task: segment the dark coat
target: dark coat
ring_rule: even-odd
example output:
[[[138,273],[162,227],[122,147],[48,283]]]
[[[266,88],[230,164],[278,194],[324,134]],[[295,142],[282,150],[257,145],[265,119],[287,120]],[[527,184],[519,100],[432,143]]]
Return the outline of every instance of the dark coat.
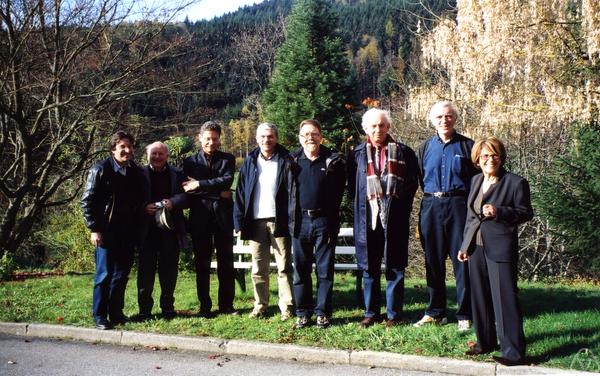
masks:
[[[343,196],[346,180],[346,170],[344,157],[340,154],[322,145],[321,144],[319,153],[326,159],[325,185],[329,190],[319,193],[327,196],[325,211],[327,217],[327,221],[330,233],[337,235],[340,227],[340,207]],[[299,236],[301,220],[301,212],[297,181],[298,169],[297,159],[303,154],[303,149],[301,148],[290,154],[293,160],[288,178],[288,182],[289,204],[288,208],[289,218],[289,231],[294,236]]]
[[[179,249],[184,249],[186,244],[186,238],[185,223],[182,209],[188,207],[188,203],[187,196],[183,190],[182,183],[184,180],[181,170],[174,166],[166,165],[168,175],[169,174],[171,190],[171,197],[168,198],[174,206],[170,213],[172,218],[177,238]],[[142,218],[140,222],[140,244],[143,244],[148,234],[148,230],[151,224],[156,218],[152,215],[148,215],[145,211],[145,206],[151,202],[151,191],[150,170],[149,166],[143,166],[141,170],[143,192],[142,213]]]
[[[414,151],[404,144],[398,143],[398,162],[404,161],[406,165],[404,176],[404,183],[398,186],[399,197],[390,197],[382,209],[387,217],[388,226],[385,232],[384,260],[387,267],[392,268],[405,268],[408,263],[408,248],[410,216],[414,197],[418,184],[417,160]],[[367,166],[366,143],[362,143],[355,148],[347,158],[348,172],[348,184],[350,193],[354,198],[354,236],[356,256],[358,266],[365,270],[369,268],[368,262],[367,233],[368,220],[367,209],[368,205],[367,196]]]
[[[239,173],[235,196],[233,215],[234,227],[236,231],[241,231],[241,238],[245,240],[253,237],[251,222],[253,221],[253,206],[255,189],[258,181],[258,172],[257,159],[260,153],[260,148],[255,148],[244,161]],[[274,236],[277,237],[289,236],[288,221],[288,202],[287,179],[292,160],[287,149],[277,143],[275,151],[278,157],[277,186],[277,191],[275,199],[276,212]]]
[[[98,162],[90,168],[84,188],[80,204],[83,211],[84,222],[91,231],[103,233],[108,230],[115,197],[114,195],[115,189],[113,179],[116,173],[113,168],[111,157]],[[132,160],[127,170],[127,172],[133,174],[135,184],[138,185],[132,189],[141,191],[141,180],[139,168]],[[134,213],[139,212],[141,205],[141,196],[139,202],[130,203]],[[136,240],[138,235],[132,234]]]
[[[200,185],[198,189],[194,191],[188,192],[190,204],[190,220],[191,232],[202,231],[208,227],[210,219],[215,219],[220,230],[233,233],[232,214],[233,198],[223,198],[220,196],[221,192],[230,190],[234,178],[235,170],[235,157],[231,154],[219,151],[215,152],[212,159],[210,168],[202,150],[194,155],[184,160],[183,165],[183,172],[185,176],[198,180]]]
[[[474,208],[474,202],[483,181],[483,174],[481,173],[473,177],[468,202],[467,217],[465,225],[461,250],[472,253],[475,245],[475,235],[480,227],[486,256],[495,262],[516,262],[518,258],[518,225],[531,219],[534,215],[530,200],[530,191],[528,182],[523,178],[502,169],[496,185],[483,196],[482,205],[491,204],[497,208],[496,218],[486,218],[482,216],[479,209]]]

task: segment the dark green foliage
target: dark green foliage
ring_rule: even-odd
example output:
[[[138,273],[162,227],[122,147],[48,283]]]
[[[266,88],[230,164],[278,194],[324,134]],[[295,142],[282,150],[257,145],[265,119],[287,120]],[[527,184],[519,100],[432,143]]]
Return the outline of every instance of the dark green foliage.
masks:
[[[344,104],[353,104],[352,91],[353,84],[350,67],[341,38],[337,34],[337,17],[333,12],[329,2],[322,0],[299,0],[294,7],[288,19],[285,42],[277,53],[274,72],[269,85],[263,95],[262,102],[266,119],[278,125],[280,141],[289,146],[297,144],[298,123],[307,118],[316,118],[321,122],[326,140],[339,148],[349,135],[351,113],[345,108]]]
[[[533,197],[541,213],[557,230],[557,235],[566,242],[565,252],[575,257],[577,271],[592,276],[600,275],[600,219],[600,147],[600,127],[597,122],[584,125],[577,124],[573,126],[571,146],[566,154],[556,157],[551,166],[545,174],[539,178],[536,185],[538,192]]]

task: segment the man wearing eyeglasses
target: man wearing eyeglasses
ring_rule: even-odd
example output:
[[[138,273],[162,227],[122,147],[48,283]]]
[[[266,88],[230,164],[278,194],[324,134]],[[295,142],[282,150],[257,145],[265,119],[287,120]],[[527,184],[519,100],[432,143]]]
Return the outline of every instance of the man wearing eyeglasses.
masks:
[[[345,160],[340,154],[321,144],[323,140],[320,123],[314,119],[301,121],[299,136],[301,148],[291,153],[293,160],[288,181],[289,187],[289,225],[292,238],[294,269],[294,294],[296,301],[297,329],[311,325],[311,315],[316,313],[316,326],[323,329],[329,326],[332,313],[332,299],[335,249],[340,223],[339,211],[345,185]],[[317,285],[316,306],[312,294],[312,263],[315,263]]]
[[[466,218],[466,203],[471,178],[476,172],[474,165],[470,161],[473,140],[457,133],[454,128],[457,118],[457,110],[451,102],[443,101],[434,104],[429,113],[429,119],[438,133],[422,143],[418,150],[419,178],[421,187],[424,192],[420,210],[419,227],[420,239],[425,253],[426,269],[429,303],[424,315],[414,326],[419,327],[430,324],[447,324],[446,305],[445,263],[448,255],[452,261],[456,284],[456,290],[458,330],[465,331],[471,327],[471,303],[469,289],[468,266],[457,259],[462,240],[462,235]]]

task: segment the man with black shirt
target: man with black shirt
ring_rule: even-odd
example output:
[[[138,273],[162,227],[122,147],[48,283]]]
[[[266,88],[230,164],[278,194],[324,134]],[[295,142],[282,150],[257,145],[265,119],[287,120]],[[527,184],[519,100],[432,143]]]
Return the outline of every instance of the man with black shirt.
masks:
[[[168,164],[169,152],[168,146],[161,142],[155,142],[147,146],[147,152],[148,166],[142,166],[144,214],[140,227],[140,240],[142,247],[139,254],[137,279],[138,293],[139,319],[145,319],[150,317],[153,305],[152,293],[155,280],[155,274],[157,270],[161,289],[160,304],[163,317],[170,318],[175,316],[174,301],[174,291],[176,286],[179,257],[179,251],[184,247],[185,239],[185,227],[182,209],[186,206],[187,201],[182,186],[183,178],[180,170]]]
[[[233,303],[235,291],[233,261],[233,230],[232,213],[233,203],[230,188],[233,181],[235,170],[235,157],[231,154],[219,151],[220,144],[221,126],[213,121],[208,121],[201,126],[198,138],[202,148],[199,152],[185,160],[183,164],[183,171],[188,180],[182,184],[184,189],[189,195],[190,203],[190,229],[192,237],[196,275],[197,292],[200,305],[200,317],[212,317],[212,303],[209,292],[210,286],[210,266],[213,250],[216,249],[217,263],[217,274],[219,283],[218,296],[219,313],[235,314]]]
[[[320,143],[323,139],[319,121],[310,118],[300,124],[299,140],[302,147],[290,154],[294,161],[290,168],[289,187],[289,224],[292,240],[294,267],[294,294],[296,301],[296,327],[300,328],[310,325],[312,313],[316,313],[316,326],[322,329],[329,326],[332,313],[332,297],[334,273],[334,260],[337,237],[340,225],[339,211],[345,185],[345,162],[343,157]],[[317,280],[317,297],[315,306],[312,294],[312,282],[311,275],[313,262],[315,263]]]
[[[95,270],[93,294],[93,316],[97,328],[101,330],[111,329],[113,325],[125,323],[127,319],[123,312],[125,291],[129,273],[133,263],[134,248],[137,238],[137,217],[141,207],[140,193],[141,189],[139,169],[133,162],[134,152],[134,136],[119,130],[111,137],[110,144],[111,157],[97,163],[90,168],[81,201],[85,224],[91,231],[90,241],[95,247]]]

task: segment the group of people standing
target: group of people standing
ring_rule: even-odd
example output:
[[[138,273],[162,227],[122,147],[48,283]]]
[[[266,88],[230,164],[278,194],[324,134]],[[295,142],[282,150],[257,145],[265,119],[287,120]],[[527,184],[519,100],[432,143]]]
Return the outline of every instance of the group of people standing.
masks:
[[[361,117],[366,140],[345,156],[323,145],[321,126],[316,119],[308,119],[299,124],[300,149],[290,152],[278,142],[277,126],[262,122],[256,129],[257,148],[246,157],[239,171],[235,193],[231,191],[235,170],[235,156],[219,150],[221,127],[213,121],[205,122],[198,133],[199,151],[184,161],[181,170],[168,164],[169,151],[166,145],[158,141],[147,146],[148,166],[138,167],[133,161],[133,136],[121,131],[112,136],[110,144],[111,156],[91,167],[81,201],[86,223],[92,232],[96,263],[93,299],[93,315],[98,329],[108,329],[127,320],[123,312],[124,291],[134,257],[134,247],[139,244],[138,291],[139,318],[149,318],[153,307],[152,290],[157,269],[161,288],[160,305],[163,317],[174,317],[174,299],[179,251],[184,247],[186,227],[181,209],[190,208],[187,230],[191,233],[200,317],[213,317],[209,278],[212,255],[216,249],[219,314],[238,314],[233,305],[234,295],[233,243],[235,231],[251,245],[254,306],[248,317],[259,318],[267,315],[269,304],[269,271],[272,251],[277,268],[278,304],[282,322],[296,316],[295,327],[302,328],[314,324],[322,329],[331,325],[335,250],[340,224],[340,206],[347,186],[354,203],[354,235],[356,258],[363,280],[364,316],[359,325],[366,327],[382,322],[389,328],[403,322],[404,280],[407,265],[410,215],[418,185],[423,191],[419,220],[419,235],[424,250],[429,301],[425,314],[413,326],[447,323],[445,269],[447,257],[451,259],[456,281],[458,331],[469,330],[472,322],[479,342],[465,354],[478,355],[496,350],[498,336],[503,356],[493,358],[503,364],[518,364],[524,361],[525,351],[522,317],[517,296],[517,225],[533,217],[527,181],[503,169],[507,154],[502,143],[493,136],[476,142],[454,131],[458,111],[451,102],[436,102],[429,114],[437,133],[420,145],[417,152],[390,137],[391,118],[389,112],[371,108]],[[382,317],[381,276],[385,276],[385,313]],[[313,297],[312,266],[316,273],[316,297]]]

